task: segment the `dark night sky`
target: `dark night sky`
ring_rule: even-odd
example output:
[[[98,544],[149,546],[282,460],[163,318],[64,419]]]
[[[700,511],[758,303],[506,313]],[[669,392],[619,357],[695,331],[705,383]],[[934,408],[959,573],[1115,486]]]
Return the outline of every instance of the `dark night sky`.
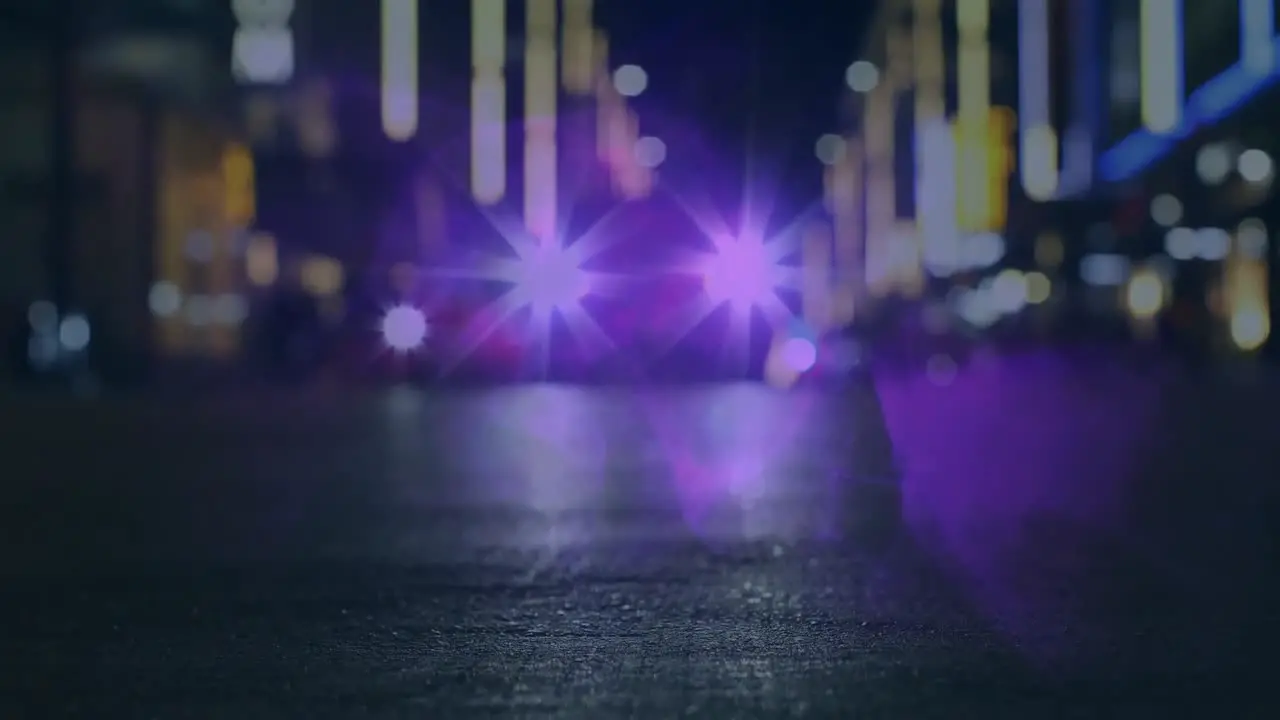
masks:
[[[609,32],[611,64],[638,63],[650,71],[649,102],[661,105],[664,113],[679,115],[711,134],[727,137],[744,135],[748,117],[754,117],[762,137],[775,152],[790,151],[810,157],[815,136],[832,128],[844,69],[856,53],[866,19],[875,3],[844,0],[743,0],[737,3],[678,0],[598,0],[595,21]],[[347,72],[360,68],[376,73],[378,20],[372,5],[342,0],[317,0],[324,18],[303,65],[321,65]],[[470,4],[462,0],[445,0],[423,4],[423,50],[425,59],[424,92],[431,92],[431,85],[451,84],[463,91],[469,74],[466,25]],[[520,14],[514,4],[508,11],[513,30],[518,27]]]
[[[753,164],[752,175],[776,187],[778,220],[796,214],[821,196],[821,172],[812,150],[818,136],[835,128],[844,68],[856,56],[873,3],[844,0],[743,0],[737,3],[677,0],[599,0],[595,20],[609,34],[611,65],[638,63],[650,73],[649,89],[634,103],[644,131],[667,139],[669,154],[664,176],[670,181],[701,182],[735,193],[746,162]],[[444,164],[465,166],[469,95],[469,3],[462,0],[442,0],[422,4],[423,136],[438,139],[431,151],[439,157],[458,157]],[[347,115],[361,120],[366,129],[356,134],[380,141],[377,125],[378,18],[373,5],[345,0],[316,0],[317,23],[300,60],[300,68],[344,78],[345,88],[364,96],[363,102],[343,103]],[[510,30],[518,35],[522,14],[514,2],[508,9]],[[735,196],[718,200],[726,209],[740,203]],[[711,155],[681,145],[695,143]]]
[[[779,172],[793,197],[817,197],[821,179],[812,147],[819,134],[833,130],[844,69],[855,56],[873,3],[833,0],[746,0],[740,3],[684,2],[677,0],[650,0],[642,3],[623,0],[603,0],[597,12],[600,23],[610,31],[613,64],[632,62],[645,66],[652,76],[648,100],[692,123],[718,144],[720,153],[741,159],[747,146],[748,131],[753,132],[756,161]]]

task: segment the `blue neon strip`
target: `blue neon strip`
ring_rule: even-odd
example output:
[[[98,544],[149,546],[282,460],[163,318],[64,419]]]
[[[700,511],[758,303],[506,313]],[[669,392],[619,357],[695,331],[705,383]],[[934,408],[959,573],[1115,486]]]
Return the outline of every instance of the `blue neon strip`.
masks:
[[[1174,150],[1177,145],[1197,131],[1221,120],[1233,113],[1259,93],[1280,81],[1280,34],[1272,39],[1272,49],[1275,60],[1274,68],[1268,75],[1259,75],[1245,68],[1239,61],[1207,82],[1188,97],[1180,127],[1171,133],[1157,135],[1145,130],[1134,132],[1103,153],[1099,161],[1099,173],[1106,182],[1121,182],[1131,179]]]

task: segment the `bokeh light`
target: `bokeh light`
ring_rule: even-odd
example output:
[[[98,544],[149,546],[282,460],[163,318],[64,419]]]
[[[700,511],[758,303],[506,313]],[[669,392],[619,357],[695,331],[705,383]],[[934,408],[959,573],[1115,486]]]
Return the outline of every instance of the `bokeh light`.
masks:
[[[1265,151],[1258,149],[1251,149],[1243,151],[1237,161],[1237,168],[1241,177],[1249,183],[1264,183],[1271,179],[1273,172],[1273,160]]]
[[[89,322],[83,315],[73,314],[64,318],[60,324],[58,335],[60,345],[66,350],[72,352],[78,352],[87,348],[91,339],[91,328]]]
[[[616,69],[613,76],[613,84],[618,94],[624,97],[637,97],[647,89],[649,81],[646,71],[637,65],[623,65]]]
[[[664,142],[658,138],[649,136],[637,139],[635,146],[635,160],[641,167],[653,169],[658,167],[665,161],[667,154],[667,148]]]
[[[409,352],[420,348],[429,337],[430,329],[428,321],[424,313],[416,307],[401,304],[393,307],[383,316],[380,329],[386,347],[398,352]]]
[[[1134,273],[1127,287],[1126,301],[1130,311],[1135,318],[1146,319],[1155,316],[1163,307],[1165,300],[1165,289],[1163,279],[1153,271],[1145,268]]]
[[[834,134],[824,134],[817,141],[815,145],[815,156],[823,165],[833,166],[837,164],[846,151],[846,141],[841,136]]]
[[[806,338],[790,338],[783,344],[781,352],[784,362],[793,370],[798,373],[807,372],[815,366],[817,359],[817,349],[814,343]]]
[[[847,86],[855,92],[862,93],[870,92],[878,86],[880,78],[880,73],[877,67],[869,61],[856,61],[848,67],[845,78]]]
[[[729,303],[740,309],[747,310],[766,301],[773,296],[778,282],[778,266],[770,256],[764,243],[746,239],[738,239],[721,244],[717,253],[710,259],[703,277],[704,288],[715,303]]]

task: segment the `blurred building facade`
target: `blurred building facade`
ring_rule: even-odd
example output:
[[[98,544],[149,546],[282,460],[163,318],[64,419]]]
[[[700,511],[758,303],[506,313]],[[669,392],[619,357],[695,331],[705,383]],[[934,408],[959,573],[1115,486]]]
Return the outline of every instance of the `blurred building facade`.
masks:
[[[830,148],[819,148],[819,157],[827,166],[827,205],[833,217],[837,273],[836,318],[847,320],[892,296],[920,297],[937,284],[969,283],[1006,254],[1012,203],[1017,116],[1017,18],[1012,0],[891,0],[879,4],[860,51],[846,71],[841,109],[842,137],[829,139]]]
[[[1130,222],[1124,234],[1137,253],[1166,263],[1170,302],[1203,304],[1220,323],[1215,339],[1222,351],[1253,351],[1271,343],[1271,311],[1275,301],[1276,231],[1280,218],[1280,200],[1275,196],[1274,159],[1280,150],[1273,129],[1280,108],[1277,11],[1280,5],[1272,0],[1240,0],[1223,4],[1188,0],[1163,7],[1147,3],[1104,5],[1100,12],[1107,47],[1094,190],[1117,198]],[[1159,42],[1165,35],[1175,42]]]
[[[860,296],[916,295],[938,284],[958,297],[980,290],[1002,296],[984,304],[991,322],[1001,313],[1030,304],[1073,303],[1148,320],[1178,301],[1206,307],[1218,318],[1228,345],[1251,351],[1269,337],[1269,313],[1277,204],[1272,191],[1273,115],[1280,107],[1276,2],[1272,0],[888,0],[879,4],[875,22],[849,68],[842,107],[846,126],[841,155],[828,163],[829,201],[849,263],[847,286],[861,285]]]
[[[26,328],[28,309],[57,300],[62,314],[83,313],[93,330],[90,351],[110,373],[141,374],[159,356],[190,353],[216,355],[235,352],[238,318],[235,226],[247,197],[243,193],[245,154],[231,117],[226,52],[231,16],[224,2],[155,1],[126,3],[5,3],[0,10],[0,83],[7,134],[0,141],[0,175],[6,187],[0,217],[5,242],[0,247],[0,298],[7,309],[5,335],[15,346],[29,333],[28,353],[6,352],[6,366],[52,360],[58,348],[34,336],[57,333],[57,326]],[[175,323],[184,310],[174,292],[190,293],[197,288],[210,298],[204,334],[181,331]],[[67,153],[71,192],[59,194],[59,153]],[[59,79],[59,64],[70,69]]]
[[[531,236],[549,240],[565,232],[562,187],[601,188],[604,201],[647,194],[652,172],[635,161],[636,121],[608,68],[608,39],[596,22],[593,0],[480,0],[442,5],[409,0],[387,0],[358,4],[336,0],[298,1],[290,18],[295,60],[287,76],[239,77],[241,106],[259,177],[256,228],[274,237],[287,266],[306,267],[321,259],[342,265],[344,274],[388,303],[421,288],[421,266],[475,249],[481,235],[494,233],[494,217],[507,231],[521,223]]]

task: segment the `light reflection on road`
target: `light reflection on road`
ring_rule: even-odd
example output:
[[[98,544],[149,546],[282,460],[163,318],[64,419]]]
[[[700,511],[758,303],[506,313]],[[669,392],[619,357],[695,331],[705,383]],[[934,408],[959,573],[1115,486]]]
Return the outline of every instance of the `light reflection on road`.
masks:
[[[1109,651],[1120,636],[1132,667],[1178,669],[1260,655],[1276,599],[1258,580],[1274,576],[1277,445],[1272,441],[1274,408],[1255,387],[1190,389],[1114,367],[1074,368],[1049,355],[979,360],[942,389],[922,378],[878,376],[877,385],[902,464],[911,534],[931,555],[872,557],[841,537],[842,474],[891,449],[867,430],[881,422],[864,389],[775,391],[761,386],[582,388],[543,386],[442,392],[413,389],[332,399],[258,398],[219,409],[117,410],[104,403],[84,413],[51,409],[28,413],[6,450],[11,456],[0,504],[0,568],[101,568],[128,560],[178,560],[185,570],[210,556],[237,561],[280,560],[323,570],[322,588],[362,595],[365,580],[332,580],[333,566],[375,575],[387,563],[409,567],[387,594],[421,598],[402,611],[420,614],[429,603],[457,603],[445,614],[499,627],[485,652],[503,683],[519,670],[511,648],[519,646],[531,674],[562,664],[566,648],[590,654],[608,633],[635,658],[636,627],[668,629],[642,649],[688,661],[686,680],[714,685],[742,676],[745,688],[777,668],[808,668],[814,656],[845,658],[940,646],[972,638],[971,628],[996,626],[1022,652],[1043,657]],[[497,577],[497,591],[463,596],[452,583]],[[967,648],[946,662],[969,663]],[[531,631],[515,640],[511,626]]]
[[[804,535],[830,525],[829,518],[814,518],[816,508],[826,513],[832,506],[820,498],[831,491],[831,475],[840,472],[842,458],[830,454],[851,419],[840,398],[808,392],[782,393],[760,385],[741,384],[714,387],[606,389],[551,385],[512,387],[434,402],[397,396],[388,400],[387,416],[397,496],[411,498],[415,507],[437,513],[451,505],[487,505],[509,509],[513,519],[506,529],[508,543],[575,542],[670,534],[673,539],[689,535],[732,538]]]

